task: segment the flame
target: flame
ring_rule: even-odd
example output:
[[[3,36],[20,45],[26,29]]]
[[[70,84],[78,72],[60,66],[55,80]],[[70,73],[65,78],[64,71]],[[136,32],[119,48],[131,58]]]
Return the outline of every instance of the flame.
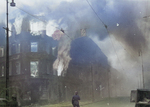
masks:
[[[70,45],[71,41],[67,36],[63,36],[64,34],[62,31],[58,30],[56,30],[53,34],[52,36],[54,40],[59,40],[58,51],[58,53],[57,58],[53,64],[53,69],[56,70],[57,70],[58,74],[59,75],[61,75],[66,72],[63,71],[66,71],[68,67],[70,60],[71,60],[70,55]]]
[[[60,40],[60,39],[64,34],[62,31],[58,30],[56,30],[52,35],[53,39],[56,40]]]

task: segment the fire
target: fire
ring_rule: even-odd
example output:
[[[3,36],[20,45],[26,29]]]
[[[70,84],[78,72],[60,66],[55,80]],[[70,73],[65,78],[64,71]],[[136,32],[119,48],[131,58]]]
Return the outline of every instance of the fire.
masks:
[[[54,40],[58,40],[59,42],[58,49],[58,53],[57,58],[53,64],[53,69],[57,71],[58,73],[58,75],[62,75],[67,70],[70,60],[71,60],[70,55],[70,45],[71,41],[70,38],[66,37],[68,36],[62,36],[64,35],[64,31],[62,29],[60,30],[56,30],[53,34],[52,36]]]
[[[56,40],[60,40],[60,39],[64,34],[62,31],[58,30],[56,30],[52,35],[53,39]]]

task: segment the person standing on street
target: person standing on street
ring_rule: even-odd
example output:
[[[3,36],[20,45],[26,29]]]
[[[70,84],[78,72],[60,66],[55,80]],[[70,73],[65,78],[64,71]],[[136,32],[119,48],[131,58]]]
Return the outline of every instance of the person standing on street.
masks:
[[[72,97],[72,101],[73,107],[80,107],[79,104],[80,96],[79,96],[77,91],[75,91],[75,95]]]

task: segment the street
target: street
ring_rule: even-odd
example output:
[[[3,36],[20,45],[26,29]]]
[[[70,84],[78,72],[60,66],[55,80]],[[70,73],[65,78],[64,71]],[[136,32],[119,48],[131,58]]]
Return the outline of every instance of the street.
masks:
[[[134,107],[135,105],[135,103],[130,103],[130,98],[124,97],[119,97],[121,98],[116,98],[104,99],[104,100],[92,103],[93,102],[82,102],[81,100],[80,104],[80,107]],[[51,104],[43,106],[39,106],[37,105],[33,106],[32,104],[32,107],[72,107],[71,102],[65,102],[63,103],[55,104]],[[27,106],[25,107],[29,107],[31,106]]]

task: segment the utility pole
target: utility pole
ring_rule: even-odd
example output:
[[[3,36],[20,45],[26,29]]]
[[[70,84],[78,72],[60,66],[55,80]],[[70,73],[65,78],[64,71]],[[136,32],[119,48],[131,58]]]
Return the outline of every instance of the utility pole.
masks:
[[[6,32],[7,36],[6,37],[6,99],[9,99],[9,89],[8,91],[9,83],[9,34],[8,21],[8,0],[6,0],[6,13],[7,17],[6,22],[7,23]]]
[[[9,4],[8,0],[6,0],[6,14],[7,18],[6,19],[7,27],[3,29],[6,29],[6,35],[7,33],[6,38],[6,99],[9,100],[9,88],[8,90],[9,86],[9,33],[8,20],[8,2]],[[9,5],[11,6],[15,6],[14,0],[11,1],[13,2]]]

